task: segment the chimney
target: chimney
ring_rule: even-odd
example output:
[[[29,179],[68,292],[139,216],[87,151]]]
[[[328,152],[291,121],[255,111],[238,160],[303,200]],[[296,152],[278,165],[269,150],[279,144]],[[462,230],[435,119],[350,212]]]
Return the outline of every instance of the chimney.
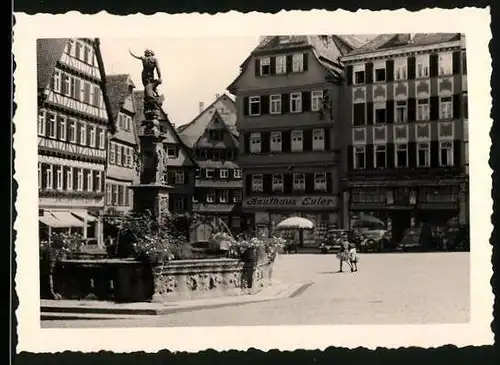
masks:
[[[220,96],[220,94],[215,94],[215,99],[218,99]]]
[[[204,102],[199,102],[199,113],[202,113],[204,110]]]
[[[412,43],[413,43],[415,35],[414,33],[410,33],[409,36],[409,42]]]

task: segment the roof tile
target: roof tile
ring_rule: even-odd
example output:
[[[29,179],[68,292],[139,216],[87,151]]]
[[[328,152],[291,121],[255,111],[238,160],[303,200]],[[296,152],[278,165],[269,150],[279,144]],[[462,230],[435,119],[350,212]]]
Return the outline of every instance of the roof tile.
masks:
[[[54,71],[56,64],[61,58],[69,39],[67,38],[46,38],[42,39],[37,39],[37,90],[45,89],[48,85]]]

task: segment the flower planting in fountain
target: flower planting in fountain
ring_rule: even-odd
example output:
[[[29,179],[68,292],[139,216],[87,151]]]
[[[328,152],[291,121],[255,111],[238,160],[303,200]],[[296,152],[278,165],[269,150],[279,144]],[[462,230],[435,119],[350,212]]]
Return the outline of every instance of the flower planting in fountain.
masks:
[[[229,243],[229,257],[238,258],[247,261],[263,260],[264,259],[274,260],[277,253],[281,251],[285,244],[285,240],[278,237],[254,237],[249,239],[241,238],[236,239],[232,238],[227,240]]]

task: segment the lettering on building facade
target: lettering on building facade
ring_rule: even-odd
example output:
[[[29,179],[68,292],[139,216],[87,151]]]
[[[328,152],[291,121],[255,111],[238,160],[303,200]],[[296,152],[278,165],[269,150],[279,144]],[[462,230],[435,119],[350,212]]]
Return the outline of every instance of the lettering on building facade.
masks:
[[[251,197],[244,200],[243,205],[244,208],[257,209],[261,208],[264,209],[285,208],[304,209],[314,209],[337,208],[337,198],[332,196],[302,196],[298,197]]]

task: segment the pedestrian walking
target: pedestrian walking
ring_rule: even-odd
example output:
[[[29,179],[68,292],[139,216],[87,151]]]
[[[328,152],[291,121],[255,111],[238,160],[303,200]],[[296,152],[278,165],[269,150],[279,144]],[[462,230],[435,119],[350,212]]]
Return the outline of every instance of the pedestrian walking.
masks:
[[[350,243],[349,246],[349,260],[350,264],[351,272],[357,272],[358,270],[357,264],[358,262],[358,257],[356,247],[354,243]]]
[[[341,247],[340,252],[336,255],[339,260],[339,271],[337,272],[343,272],[343,263],[346,262],[352,270],[352,266],[349,260],[349,244],[347,234],[348,233],[344,232],[341,235],[340,239],[341,243]]]

